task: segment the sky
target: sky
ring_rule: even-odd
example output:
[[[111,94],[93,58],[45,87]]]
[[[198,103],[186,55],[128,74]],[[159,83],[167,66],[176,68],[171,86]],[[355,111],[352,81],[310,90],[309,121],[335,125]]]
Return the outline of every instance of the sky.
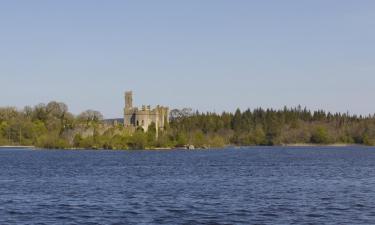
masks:
[[[301,105],[311,109],[322,109],[333,112],[347,112],[366,115],[375,113],[375,0],[312,0],[308,1],[290,0],[146,0],[78,0],[51,1],[45,0],[5,0],[0,2],[0,106],[15,106],[21,109],[25,106],[54,100],[64,102],[69,106],[70,111],[76,114],[88,109],[100,110],[106,118],[122,117],[124,104],[124,92],[131,89],[134,93],[134,104],[166,105],[172,108],[190,107],[200,111],[218,112],[260,107],[267,108],[293,107]]]

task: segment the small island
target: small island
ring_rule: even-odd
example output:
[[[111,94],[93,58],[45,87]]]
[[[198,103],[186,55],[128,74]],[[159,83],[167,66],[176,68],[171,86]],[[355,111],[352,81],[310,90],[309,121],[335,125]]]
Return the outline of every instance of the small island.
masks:
[[[126,92],[125,97],[124,119],[103,119],[103,115],[99,112],[94,110],[87,110],[76,116],[70,113],[66,104],[53,101],[46,104],[39,104],[33,107],[27,106],[22,110],[18,110],[14,107],[6,107],[0,108],[0,146],[33,146],[46,149],[114,149],[122,150],[131,149],[163,149],[186,148],[221,148],[227,146],[262,146],[285,145],[295,146],[306,145],[351,145],[355,144],[375,146],[375,116],[361,116],[337,113],[333,114],[322,110],[312,111],[300,106],[293,108],[285,108],[279,110],[258,108],[253,110],[242,111],[238,108],[234,113],[224,112],[220,114],[208,112],[202,113],[188,108],[171,110],[167,107],[157,106],[153,109],[149,106],[133,107],[133,99],[132,92]]]

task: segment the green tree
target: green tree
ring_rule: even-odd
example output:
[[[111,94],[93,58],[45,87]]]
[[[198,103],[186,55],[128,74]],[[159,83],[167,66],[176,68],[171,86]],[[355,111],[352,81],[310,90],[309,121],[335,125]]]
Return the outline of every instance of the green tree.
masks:
[[[330,141],[329,135],[327,131],[324,127],[317,127],[312,134],[311,138],[311,142],[313,143],[320,144],[328,144]]]
[[[193,141],[192,141],[194,146],[199,147],[205,147],[206,142],[205,137],[202,131],[196,131],[193,135]]]
[[[142,131],[136,131],[131,137],[128,144],[131,149],[145,149],[147,146],[147,135]]]

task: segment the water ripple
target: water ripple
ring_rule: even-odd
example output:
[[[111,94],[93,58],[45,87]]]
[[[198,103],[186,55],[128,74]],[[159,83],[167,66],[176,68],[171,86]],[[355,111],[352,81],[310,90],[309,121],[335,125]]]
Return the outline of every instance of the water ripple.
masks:
[[[355,147],[345,148],[274,148],[229,149],[222,151],[140,151],[136,152],[90,151],[41,151],[19,150],[16,155],[12,150],[0,150],[0,224],[238,224],[375,224],[375,208],[372,204],[375,200],[375,179],[372,175],[375,171],[375,149]]]

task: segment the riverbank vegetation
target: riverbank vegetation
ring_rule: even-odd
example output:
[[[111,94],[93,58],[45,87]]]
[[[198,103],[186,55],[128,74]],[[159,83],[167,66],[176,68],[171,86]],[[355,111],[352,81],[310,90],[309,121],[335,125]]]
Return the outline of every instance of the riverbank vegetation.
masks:
[[[191,145],[202,148],[219,147],[230,145],[242,146],[258,145],[329,144],[352,144],[375,145],[375,115],[361,116],[337,113],[333,114],[325,111],[310,111],[300,107],[277,110],[259,108],[252,110],[241,111],[237,110],[233,113],[224,112],[220,114],[194,112],[190,109],[172,110],[170,114],[170,122],[164,131],[160,131],[156,134],[155,126],[151,125],[148,132],[144,132],[140,129],[132,133],[120,124],[107,123],[99,111],[88,110],[76,116],[70,113],[66,104],[57,102],[51,102],[47,104],[40,104],[33,107],[25,107],[22,111],[12,107],[0,108],[0,145],[20,145],[35,146],[43,148],[72,148],[95,149],[135,149],[158,148],[176,148]]]

